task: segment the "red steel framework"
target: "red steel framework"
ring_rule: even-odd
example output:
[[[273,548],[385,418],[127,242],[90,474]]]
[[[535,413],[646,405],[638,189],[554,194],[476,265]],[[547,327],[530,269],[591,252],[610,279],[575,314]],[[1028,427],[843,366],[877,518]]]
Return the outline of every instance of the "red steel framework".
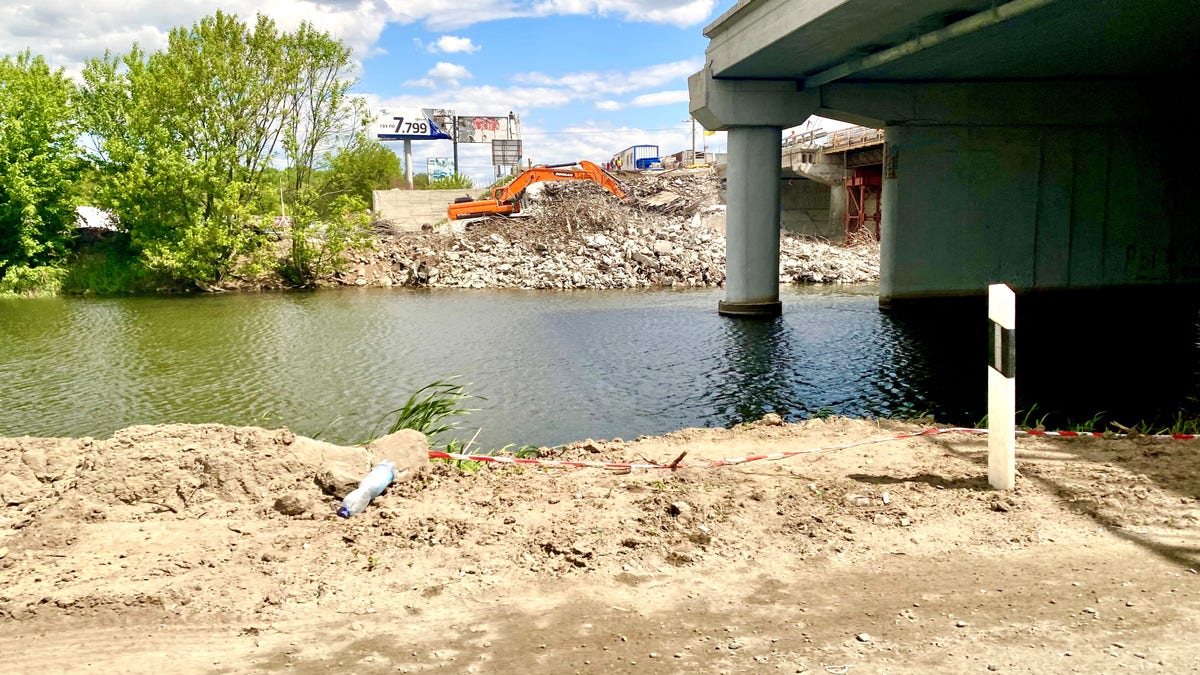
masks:
[[[845,234],[849,240],[870,222],[874,223],[874,236],[877,242],[880,238],[882,177],[881,166],[855,167],[845,183],[846,197]],[[874,209],[872,214],[867,212],[870,197],[874,197]]]

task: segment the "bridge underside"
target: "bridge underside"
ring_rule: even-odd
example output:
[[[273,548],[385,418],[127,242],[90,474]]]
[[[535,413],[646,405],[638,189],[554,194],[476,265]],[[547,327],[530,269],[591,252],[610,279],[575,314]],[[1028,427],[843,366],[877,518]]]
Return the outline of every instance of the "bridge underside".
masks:
[[[711,38],[706,69],[691,78],[692,112],[706,128],[730,131],[728,303],[762,304],[768,314],[777,300],[777,276],[769,251],[752,247],[778,229],[778,203],[755,202],[737,176],[768,180],[779,158],[751,153],[740,137],[776,133],[815,114],[887,130],[883,182],[881,302],[978,294],[991,282],[1008,282],[1023,292],[1200,285],[1200,229],[1190,195],[1198,144],[1186,113],[1171,97],[1197,74],[1200,50],[1190,33],[1200,22],[1200,3],[1169,0],[1016,0],[1006,3],[942,0],[744,0],[705,32]],[[758,165],[752,173],[737,168],[738,163]],[[734,255],[733,246],[751,247]]]

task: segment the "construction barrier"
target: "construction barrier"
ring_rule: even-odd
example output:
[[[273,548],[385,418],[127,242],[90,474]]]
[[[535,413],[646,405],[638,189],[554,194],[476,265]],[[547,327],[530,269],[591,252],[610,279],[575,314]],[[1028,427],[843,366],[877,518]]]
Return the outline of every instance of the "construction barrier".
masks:
[[[825,446],[802,450],[721,459],[701,464],[681,464],[682,455],[670,464],[603,462],[534,459],[503,455],[475,455],[432,451],[428,453],[430,459],[439,459],[552,468],[593,468],[628,471],[635,470],[673,470],[687,468],[712,468],[736,465],[759,461],[778,461],[802,455],[838,451],[856,447],[905,439],[954,433],[977,435],[987,435],[987,429],[953,427],[949,428],[933,428],[911,433],[859,441],[837,446]],[[1137,437],[1150,439],[1188,441],[1200,439],[1197,434],[1172,434],[1150,435],[1096,432],[1017,430],[1015,435],[1073,438],[1082,437],[1108,439]]]

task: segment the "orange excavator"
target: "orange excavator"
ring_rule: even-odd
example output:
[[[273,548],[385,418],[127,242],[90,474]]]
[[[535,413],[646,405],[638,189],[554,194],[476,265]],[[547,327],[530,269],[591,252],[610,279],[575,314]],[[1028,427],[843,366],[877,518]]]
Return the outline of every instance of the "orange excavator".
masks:
[[[527,187],[535,183],[547,181],[591,180],[622,200],[627,199],[627,195],[616,179],[594,163],[584,160],[577,163],[534,166],[524,171],[506,186],[492,189],[490,199],[472,200],[468,197],[456,199],[447,209],[448,217],[451,221],[491,215],[511,215],[521,212],[520,201]]]

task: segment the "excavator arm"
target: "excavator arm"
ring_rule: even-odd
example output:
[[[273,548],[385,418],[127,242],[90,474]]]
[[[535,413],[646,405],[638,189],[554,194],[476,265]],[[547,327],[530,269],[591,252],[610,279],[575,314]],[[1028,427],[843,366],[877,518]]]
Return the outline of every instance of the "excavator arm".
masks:
[[[579,168],[556,166],[538,166],[525,170],[506,186],[493,189],[491,198],[478,200],[461,200],[449,205],[447,211],[449,221],[492,215],[511,215],[520,211],[520,197],[531,184],[547,181],[591,180],[622,200],[626,199],[627,195],[616,180],[596,164],[584,160],[577,163]]]

